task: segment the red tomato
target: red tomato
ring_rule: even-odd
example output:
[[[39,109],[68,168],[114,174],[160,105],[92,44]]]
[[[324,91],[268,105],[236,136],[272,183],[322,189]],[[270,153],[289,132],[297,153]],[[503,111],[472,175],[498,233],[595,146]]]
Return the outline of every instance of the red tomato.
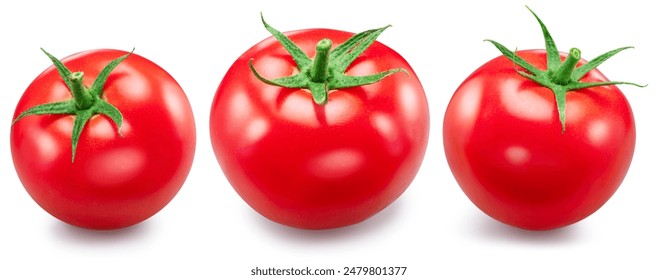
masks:
[[[420,83],[409,64],[395,51],[376,41],[347,68],[346,74],[353,76],[369,75],[397,67],[406,68],[408,75],[402,73],[391,75],[373,84],[329,91],[327,103],[320,105],[315,103],[309,90],[276,87],[262,82],[250,70],[249,61],[253,59],[254,68],[264,77],[280,77],[292,75],[300,71],[292,57],[275,38],[270,37],[247,50],[230,68],[218,88],[211,108],[210,129],[213,147],[220,166],[237,193],[255,210],[271,220],[294,227],[309,229],[325,229],[355,224],[377,213],[401,195],[413,180],[421,164],[428,140],[429,118],[427,101]],[[347,40],[353,33],[324,29],[308,29],[285,34],[309,57],[314,57],[316,44],[327,37],[338,44]]]
[[[546,48],[542,50],[528,50],[515,52],[494,41],[489,40],[503,55],[486,63],[468,77],[455,92],[448,106],[444,120],[444,147],[449,165],[459,185],[476,206],[496,220],[521,228],[535,230],[555,229],[580,221],[595,212],[611,197],[621,184],[629,168],[634,150],[636,135],[633,114],[629,103],[616,85],[621,84],[641,86],[633,83],[610,81],[595,68],[619,52],[630,47],[618,48],[600,55],[589,62],[582,60],[580,49],[572,48],[568,54],[560,53],[546,26],[534,12],[528,8],[541,27]]]
[[[81,227],[95,229],[114,229],[133,225],[150,217],[163,208],[177,193],[188,175],[193,159],[196,141],[194,120],[190,105],[181,87],[167,72],[152,62],[136,54],[131,54],[110,73],[101,94],[101,98],[116,107],[124,118],[119,134],[116,124],[106,115],[94,115],[82,130],[73,161],[72,156],[72,131],[76,115],[32,115],[24,117],[14,123],[11,132],[11,149],[16,171],[27,192],[43,209],[62,221]],[[54,67],[50,67],[37,77],[27,89],[17,105],[14,117],[34,106],[53,102],[71,100],[71,92]],[[72,71],[84,71],[83,84],[89,88],[103,68],[111,61],[127,53],[115,50],[92,50],[73,55],[62,60],[65,66]]]
[[[631,163],[636,137],[634,120],[630,105],[620,90],[614,85],[596,87],[567,92],[566,98],[566,128],[562,134],[554,92],[518,74],[519,67],[503,55],[486,63],[468,77],[455,92],[448,106],[444,121],[444,147],[449,165],[458,183],[474,204],[487,214],[502,222],[526,229],[543,230],[566,226],[587,217],[601,207],[619,187]],[[517,51],[518,56],[540,69],[546,69],[546,51],[542,50]],[[584,82],[598,82],[609,81],[596,69],[589,72],[580,80]]]

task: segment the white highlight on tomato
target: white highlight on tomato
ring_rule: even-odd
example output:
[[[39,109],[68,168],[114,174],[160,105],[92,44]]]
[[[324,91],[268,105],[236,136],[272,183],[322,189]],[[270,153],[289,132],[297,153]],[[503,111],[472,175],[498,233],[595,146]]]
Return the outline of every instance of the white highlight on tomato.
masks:
[[[536,94],[535,93],[535,89],[526,91],[519,89],[521,82],[516,80],[507,80],[506,82],[501,83],[499,91],[501,94],[501,101],[506,111],[517,118],[532,121],[541,121],[551,119],[556,117],[557,111],[554,99],[556,98],[554,96],[549,90],[550,98],[544,98]]]
[[[118,148],[106,150],[105,152],[98,152],[85,167],[85,175],[92,184],[99,187],[107,186],[112,187],[129,182],[134,179],[139,177],[146,167],[147,161],[146,155],[140,149],[127,147],[125,148]],[[98,170],[102,170],[106,173],[102,176],[98,176]],[[113,166],[113,168],[103,168],[106,166]]]
[[[481,93],[482,91],[482,86],[481,82],[477,81],[473,81],[467,83],[463,85],[461,90],[464,94],[459,95],[455,95],[455,103],[454,107],[459,109],[458,115],[460,118],[460,123],[462,123],[464,127],[473,127],[474,122],[477,120],[480,106],[482,99]]]
[[[504,155],[507,162],[513,165],[517,166],[521,166],[529,162],[531,157],[530,153],[528,150],[521,146],[509,146],[505,151],[505,155]]]
[[[251,145],[261,140],[264,136],[268,134],[270,129],[270,123],[264,118],[253,119],[253,120],[247,124],[246,129],[245,139],[246,145]]]
[[[336,150],[328,151],[321,155],[312,158],[312,159],[308,164],[309,171],[317,177],[329,179],[337,179],[349,176],[359,171],[365,161],[364,155],[359,151],[351,149],[340,149]]]
[[[588,125],[587,130],[587,136],[590,142],[594,145],[599,146],[603,146],[606,144],[606,140],[609,140],[610,129],[606,122],[601,120],[597,120],[599,121],[595,121]]]

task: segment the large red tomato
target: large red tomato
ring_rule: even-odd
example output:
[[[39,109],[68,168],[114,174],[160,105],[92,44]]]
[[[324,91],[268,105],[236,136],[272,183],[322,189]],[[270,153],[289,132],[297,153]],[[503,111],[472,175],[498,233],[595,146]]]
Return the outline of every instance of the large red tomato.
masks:
[[[579,59],[580,52],[574,48],[568,55],[558,53],[546,29],[547,50],[530,50],[513,53],[498,43],[493,42],[504,54],[484,64],[467,78],[455,92],[446,111],[443,130],[445,151],[449,165],[459,185],[476,206],[495,219],[520,228],[539,230],[553,229],[574,223],[590,215],[602,206],[618,188],[627,172],[633,155],[636,133],[631,107],[620,90],[596,69],[584,70],[595,66]],[[557,69],[565,69],[561,83]],[[622,49],[606,54],[606,59]],[[600,64],[602,59],[593,59],[593,63]],[[585,85],[599,85],[590,88]]]
[[[401,195],[413,180],[422,162],[428,139],[429,122],[428,105],[421,85],[409,64],[395,51],[376,41],[345,70],[347,76],[369,75],[395,68],[405,68],[408,74],[396,73],[368,85],[329,90],[327,100],[315,99],[309,89],[284,88],[264,83],[250,69],[250,59],[257,73],[269,79],[299,74],[298,59],[293,58],[277,39],[271,37],[255,45],[240,56],[228,71],[218,88],[211,108],[210,127],[213,147],[221,168],[236,191],[250,206],[269,219],[290,226],[309,229],[335,228],[360,222],[383,209]],[[337,43],[347,41],[353,34],[341,31],[324,29],[308,29],[286,33],[289,39],[310,57],[315,56],[316,43],[325,38]]]
[[[96,229],[114,229],[133,225],[152,216],[172,200],[183,184],[190,170],[194,154],[196,140],[194,120],[190,105],[181,87],[167,72],[152,62],[136,54],[131,54],[110,72],[100,94],[91,106],[103,107],[99,111],[110,112],[110,115],[81,113],[74,115],[67,113],[26,115],[15,121],[11,130],[11,149],[16,171],[27,192],[46,211],[65,222],[82,227]],[[16,108],[14,118],[36,106],[50,103],[63,104],[72,100],[72,92],[68,86],[76,83],[63,80],[55,67],[50,67],[35,79],[26,90]],[[82,86],[87,89],[91,88],[102,70],[112,61],[127,53],[119,50],[92,50],[73,55],[62,60],[64,66],[71,71],[82,71],[82,82]],[[88,121],[81,130],[77,141],[74,131],[80,120],[89,117]],[[117,108],[121,115],[112,114],[113,109],[107,109],[107,102]]]

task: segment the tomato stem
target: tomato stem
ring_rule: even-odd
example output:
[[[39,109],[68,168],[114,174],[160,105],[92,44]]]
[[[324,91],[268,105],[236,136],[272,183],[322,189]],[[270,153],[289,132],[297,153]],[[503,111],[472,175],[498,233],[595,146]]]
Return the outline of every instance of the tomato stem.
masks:
[[[516,55],[516,52],[512,51],[501,44],[492,40],[484,40],[492,43],[503,55],[509,59],[516,65],[520,66],[524,71],[517,70],[518,74],[531,80],[551,90],[555,94],[558,113],[562,128],[562,133],[564,133],[566,128],[566,94],[571,91],[587,88],[602,86],[626,84],[641,87],[647,86],[629,82],[615,81],[583,82],[579,80],[592,70],[613,56],[621,51],[632,47],[624,47],[615,49],[607,52],[577,67],[576,66],[581,58],[581,54],[580,50],[576,48],[572,48],[563,63],[561,61],[560,54],[553,39],[545,25],[541,20],[530,8],[526,6],[533,15],[541,27],[544,38],[546,51],[547,69],[543,70],[536,67],[527,61]]]
[[[82,82],[84,73],[82,72],[74,72],[69,75],[69,79],[71,83],[71,87],[70,90],[72,95],[73,95],[76,106],[80,109],[86,109],[91,107],[94,103],[94,99]]]
[[[104,100],[100,97],[105,84],[111,72],[115,67],[129,56],[131,52],[113,60],[103,68],[94,81],[89,89],[82,84],[84,72],[72,72],[58,59],[42,49],[42,50],[50,59],[53,63],[63,81],[66,85],[74,98],[67,100],[37,105],[28,109],[17,116],[12,123],[13,125],[22,118],[34,115],[75,115],[71,136],[72,158],[73,163],[75,159],[77,146],[83,129],[89,120],[95,115],[100,114],[108,117],[117,125],[117,133],[121,136],[120,129],[123,121],[123,117],[120,111],[113,105]]]
[[[559,85],[566,85],[572,82],[572,74],[577,64],[581,58],[581,54],[580,50],[576,48],[571,48],[569,53],[565,60],[560,66],[554,74],[552,78],[553,78],[553,82]]]
[[[391,25],[355,34],[346,41],[337,46],[331,51],[332,43],[330,39],[322,39],[317,43],[315,59],[313,60],[285,35],[265,22],[261,13],[261,19],[266,29],[276,38],[292,57],[300,72],[290,76],[272,79],[268,79],[260,75],[253,66],[253,59],[249,61],[249,67],[257,79],[267,84],[287,88],[302,88],[310,90],[315,104],[324,105],[328,99],[328,94],[330,90],[356,87],[376,83],[388,76],[400,72],[410,75],[404,68],[396,68],[364,76],[349,76],[344,73],[353,61],[372,45],[380,34]]]
[[[332,45],[332,41],[329,39],[322,39],[317,43],[316,48],[316,55],[312,66],[310,70],[310,77],[313,82],[321,83],[326,82],[329,77],[329,57],[330,49]]]

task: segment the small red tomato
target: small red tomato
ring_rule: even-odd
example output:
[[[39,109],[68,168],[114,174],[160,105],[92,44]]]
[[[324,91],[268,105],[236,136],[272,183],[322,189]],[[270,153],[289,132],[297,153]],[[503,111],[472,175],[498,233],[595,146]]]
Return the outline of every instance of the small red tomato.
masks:
[[[429,118],[427,101],[422,87],[411,67],[399,54],[375,40],[386,27],[357,34],[327,29],[308,29],[282,34],[263,22],[274,36],[257,44],[245,52],[230,68],[218,88],[211,108],[210,129],[213,147],[220,166],[237,193],[255,210],[275,222],[303,229],[322,229],[340,227],[358,223],[379,212],[401,195],[413,180],[421,164],[428,140]],[[333,42],[343,42],[338,47],[331,48]],[[283,77],[269,81],[268,77]]]
[[[105,49],[82,52],[60,60],[46,53],[56,66],[47,69],[29,85],[16,107],[11,134],[11,150],[16,171],[27,192],[46,211],[62,221],[81,227],[93,229],[115,229],[130,226],[151,217],[173,199],[189,173],[194,155],[196,139],[194,120],[190,105],[181,87],[167,72],[152,62],[138,55],[122,51]]]
[[[459,185],[476,206],[492,217],[507,224],[526,229],[543,230],[558,228],[577,222],[595,212],[613,195],[625,177],[633,155],[636,133],[631,107],[622,93],[615,85],[624,82],[611,82],[594,68],[624,48],[617,49],[587,62],[580,59],[580,51],[573,48],[569,54],[559,54],[544,24],[537,17],[545,36],[546,50],[530,50],[514,52],[495,42],[491,41],[504,55],[487,62],[467,78],[455,92],[446,111],[443,130],[445,151],[449,165]]]

